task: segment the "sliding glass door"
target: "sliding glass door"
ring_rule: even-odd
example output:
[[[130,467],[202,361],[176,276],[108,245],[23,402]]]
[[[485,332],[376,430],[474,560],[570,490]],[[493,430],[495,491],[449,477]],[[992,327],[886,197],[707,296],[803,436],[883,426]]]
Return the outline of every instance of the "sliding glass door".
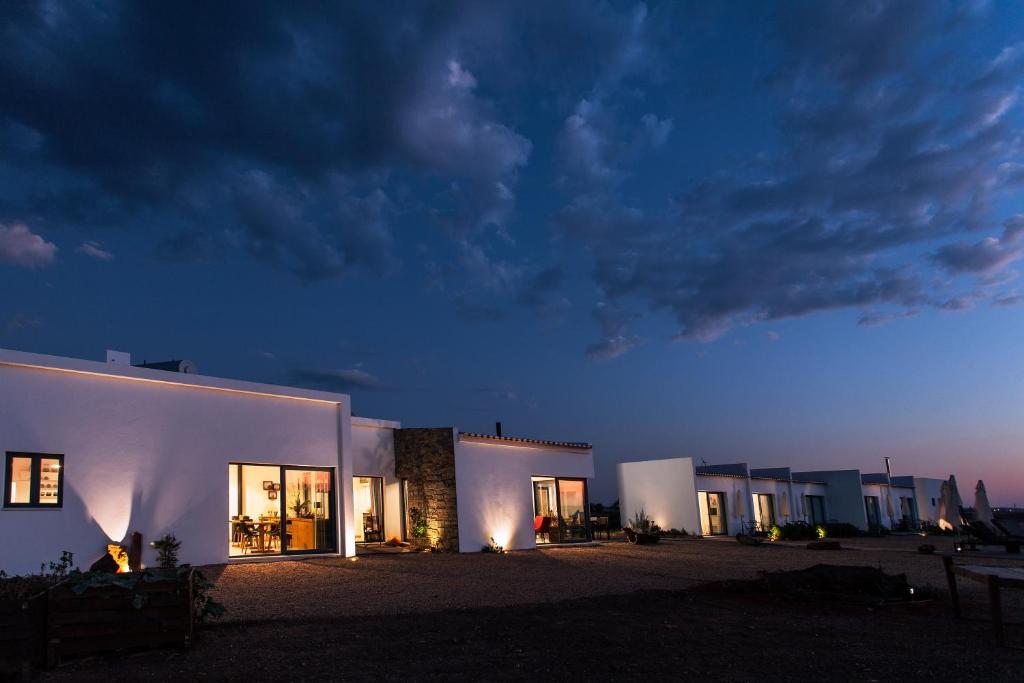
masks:
[[[813,525],[823,524],[826,522],[825,509],[825,500],[824,496],[812,495],[806,495],[806,506],[810,524]]]
[[[721,492],[698,491],[698,500],[701,516],[701,533],[706,536],[713,535],[728,535],[725,512],[725,494]]]
[[[329,552],[337,549],[334,518],[332,513],[334,508],[333,476],[331,470],[311,468],[284,467],[284,474],[286,497],[286,518],[284,552],[299,553]]]
[[[338,547],[336,535],[334,476],[333,468],[296,467],[263,464],[230,463],[229,468],[229,557],[327,552],[336,552]]]
[[[774,498],[774,494],[753,494],[754,502],[755,519],[758,531],[766,533],[776,524]]]
[[[583,542],[589,541],[591,532],[589,519],[586,480],[549,477],[532,477],[535,518],[534,522],[536,542],[540,544]]]
[[[356,543],[375,542],[384,542],[383,515],[383,477],[364,477],[358,476],[353,478],[353,490],[355,533]]]

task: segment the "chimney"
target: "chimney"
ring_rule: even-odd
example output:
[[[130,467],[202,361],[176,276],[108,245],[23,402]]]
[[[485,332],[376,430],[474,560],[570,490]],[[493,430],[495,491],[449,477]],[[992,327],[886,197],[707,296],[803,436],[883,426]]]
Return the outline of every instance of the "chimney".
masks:
[[[495,425],[495,428],[496,436],[501,437],[502,435],[502,423],[498,420]]]
[[[127,352],[116,351],[108,349],[106,352],[106,362],[109,364],[123,365],[129,367],[131,366],[131,354]]]

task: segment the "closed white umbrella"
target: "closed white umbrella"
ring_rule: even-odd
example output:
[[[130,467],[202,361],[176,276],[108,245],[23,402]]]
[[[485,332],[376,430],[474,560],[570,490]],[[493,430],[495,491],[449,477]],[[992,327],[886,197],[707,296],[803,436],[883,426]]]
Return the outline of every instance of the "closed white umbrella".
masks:
[[[993,513],[987,496],[987,492],[983,481],[979,480],[976,487],[974,508],[975,512],[975,519],[990,527],[992,526]]]
[[[746,517],[746,513],[745,498],[742,489],[738,489],[735,493],[735,509],[736,515],[743,519]]]
[[[960,511],[963,506],[963,502],[959,493],[955,475],[951,475],[949,480],[950,494],[950,506],[948,511],[950,516],[950,520],[955,528],[962,527],[962,521]]]
[[[886,510],[890,521],[890,525],[893,525],[895,521],[895,517],[894,504],[891,489],[887,492],[886,499]]]
[[[790,501],[789,498],[788,493],[784,491],[781,497],[781,512],[783,516],[788,519],[791,515]]]
[[[949,521],[950,489],[948,482],[944,481],[940,484],[939,495],[939,499],[936,513],[938,522],[940,529],[953,528],[953,524]]]

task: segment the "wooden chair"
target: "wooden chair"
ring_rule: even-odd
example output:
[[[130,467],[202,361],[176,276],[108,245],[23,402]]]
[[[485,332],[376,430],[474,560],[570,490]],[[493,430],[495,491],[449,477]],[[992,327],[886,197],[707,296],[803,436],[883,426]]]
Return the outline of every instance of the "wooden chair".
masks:
[[[383,533],[379,523],[379,519],[375,514],[369,513],[363,513],[363,540],[367,542],[383,542]]]
[[[258,535],[251,521],[244,518],[239,523],[240,532],[243,555],[247,550],[258,549],[257,541]]]

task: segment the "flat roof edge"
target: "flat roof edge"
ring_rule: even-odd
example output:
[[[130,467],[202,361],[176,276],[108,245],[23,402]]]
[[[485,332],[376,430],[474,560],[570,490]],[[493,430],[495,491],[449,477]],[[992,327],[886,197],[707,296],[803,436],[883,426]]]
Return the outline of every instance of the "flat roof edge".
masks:
[[[350,404],[350,395],[344,394],[193,374],[176,373],[168,371],[113,364],[104,362],[0,349],[0,366],[6,366],[49,371],[64,372],[103,378],[145,382],[191,388],[198,388],[261,396],[340,404]]]

